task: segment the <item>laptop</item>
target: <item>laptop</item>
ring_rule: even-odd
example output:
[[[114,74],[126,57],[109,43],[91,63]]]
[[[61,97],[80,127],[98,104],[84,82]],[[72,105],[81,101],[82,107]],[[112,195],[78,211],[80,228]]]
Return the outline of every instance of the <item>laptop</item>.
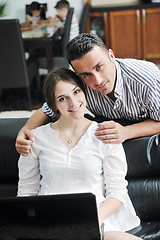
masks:
[[[0,240],[101,240],[100,235],[98,223],[97,211],[95,195],[91,193],[78,193],[76,194],[46,195],[40,196],[21,197],[3,198],[0,199]]]

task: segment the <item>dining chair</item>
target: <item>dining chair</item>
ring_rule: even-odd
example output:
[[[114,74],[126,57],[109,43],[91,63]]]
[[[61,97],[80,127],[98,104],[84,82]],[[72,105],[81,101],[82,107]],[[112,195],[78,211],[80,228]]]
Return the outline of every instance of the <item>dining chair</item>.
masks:
[[[52,58],[53,64],[53,68],[64,67],[69,68],[69,64],[67,58],[66,50],[66,46],[69,41],[70,33],[70,31],[72,20],[74,9],[75,8],[69,8],[68,11],[66,18],[65,24],[63,29],[62,40],[62,49],[60,49],[60,53],[62,54],[54,56],[54,51],[53,54],[53,60]],[[38,64],[39,68],[46,69],[47,69],[47,64],[46,57],[42,56],[44,57],[37,57]]]
[[[85,3],[82,10],[79,22],[79,29],[80,33],[85,33],[86,32],[86,28],[88,16],[90,9],[90,5],[87,3]]]
[[[0,31],[1,35],[0,40],[0,87],[2,94],[4,89],[14,89],[25,88],[28,100],[28,105],[30,110],[32,108],[31,89],[31,85],[35,79],[37,84],[36,83],[37,88],[36,90],[40,89],[40,82],[38,68],[37,63],[34,59],[30,59],[26,60],[20,28],[19,19],[7,19],[5,20],[0,20]]]

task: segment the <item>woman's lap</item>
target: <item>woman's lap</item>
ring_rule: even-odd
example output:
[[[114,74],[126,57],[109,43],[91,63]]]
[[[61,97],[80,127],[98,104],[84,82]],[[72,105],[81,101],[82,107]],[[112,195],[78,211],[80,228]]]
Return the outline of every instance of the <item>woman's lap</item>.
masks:
[[[138,237],[130,234],[128,233],[117,231],[108,231],[104,233],[104,240],[140,240],[142,239]]]

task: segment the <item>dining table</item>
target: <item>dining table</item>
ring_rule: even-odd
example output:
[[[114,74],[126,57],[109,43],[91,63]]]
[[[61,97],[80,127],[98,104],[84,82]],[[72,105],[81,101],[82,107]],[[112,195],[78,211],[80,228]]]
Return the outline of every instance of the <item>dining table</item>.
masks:
[[[34,52],[39,49],[40,49],[44,50],[47,62],[47,67],[49,71],[53,66],[53,40],[56,32],[58,28],[55,24],[51,23],[44,23],[36,26],[32,26],[21,27],[21,30],[24,47],[25,51],[29,53],[30,56],[34,55]]]

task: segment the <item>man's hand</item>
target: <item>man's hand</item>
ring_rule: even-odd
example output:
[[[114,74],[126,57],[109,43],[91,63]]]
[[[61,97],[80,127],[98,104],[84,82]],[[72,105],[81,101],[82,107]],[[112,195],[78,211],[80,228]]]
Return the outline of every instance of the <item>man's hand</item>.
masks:
[[[43,114],[42,108],[40,108],[34,112],[30,119],[28,119],[28,120],[24,126],[19,132],[16,140],[16,144],[15,144],[17,152],[24,156],[27,156],[30,150],[32,144],[35,139],[34,135],[32,134],[31,129],[34,129],[40,126],[49,122],[50,118],[44,113]]]
[[[29,152],[33,141],[35,141],[35,138],[30,129],[22,128],[18,134],[16,141],[16,144],[15,144],[17,152],[22,155],[25,156],[27,156]]]
[[[98,124],[98,127],[95,133],[96,137],[100,140],[105,143],[120,143],[124,142],[127,138],[127,129],[118,123],[113,121],[105,121],[103,122]]]

